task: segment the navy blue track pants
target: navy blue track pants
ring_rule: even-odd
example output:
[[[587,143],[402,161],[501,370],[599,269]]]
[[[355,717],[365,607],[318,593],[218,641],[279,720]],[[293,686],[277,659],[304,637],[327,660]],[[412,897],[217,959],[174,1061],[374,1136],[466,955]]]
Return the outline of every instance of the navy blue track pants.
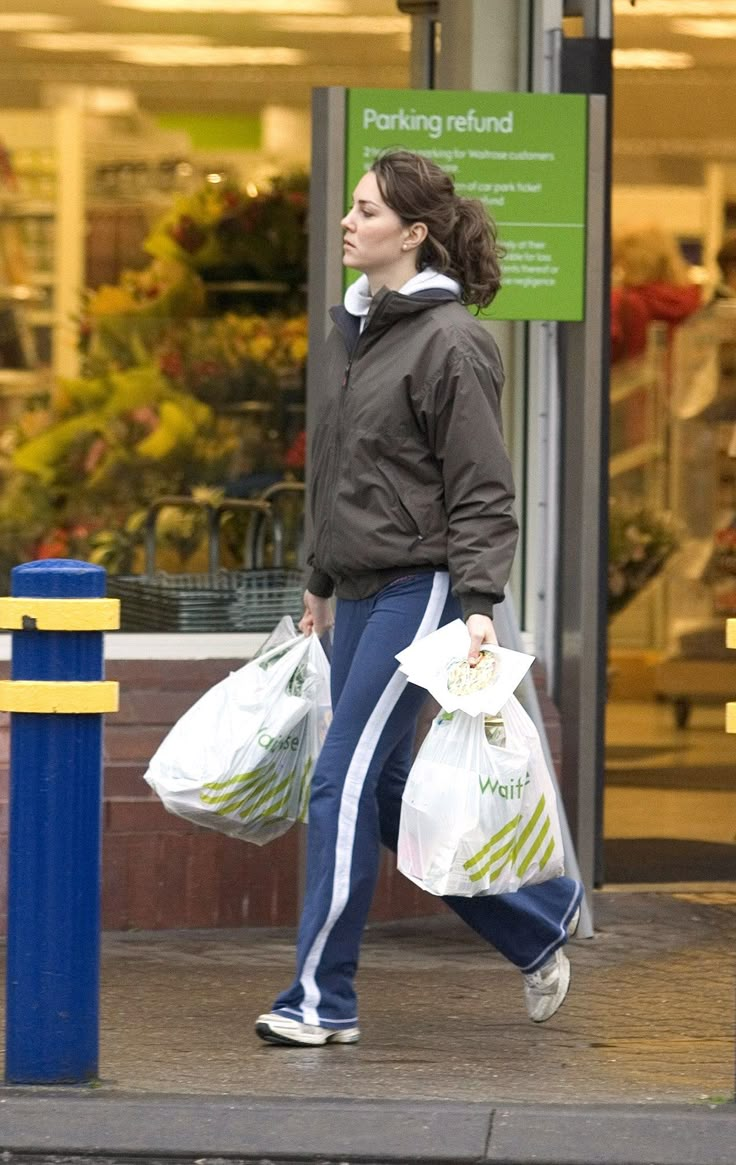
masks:
[[[313,774],[309,814],[305,897],[298,935],[296,977],[290,988],[277,998],[274,1009],[302,1021],[334,1029],[353,1027],[358,1019],[354,984],[361,938],[377,880],[381,843],[396,851],[402,794],[410,766],[417,716],[427,696],[426,690],[407,682],[396,661],[395,653],[461,615],[445,571],[401,578],[367,600],[338,600],[332,654],[333,719]],[[444,900],[466,923],[522,971],[535,971],[566,938],[566,928],[582,894],[581,885],[565,876],[509,894],[471,898],[449,896]]]

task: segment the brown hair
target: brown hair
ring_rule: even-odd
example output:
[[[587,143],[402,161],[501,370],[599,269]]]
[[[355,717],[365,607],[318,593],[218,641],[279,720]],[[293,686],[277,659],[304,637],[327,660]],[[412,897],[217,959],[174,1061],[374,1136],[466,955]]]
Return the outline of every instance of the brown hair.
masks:
[[[501,285],[499,260],[502,252],[496,241],[496,228],[481,201],[456,196],[452,178],[440,167],[422,155],[399,149],[382,152],[371,166],[384,201],[407,226],[419,222],[426,224],[428,233],[418,255],[419,270],[429,267],[457,279],[461,286],[463,303],[483,308],[490,304]]]

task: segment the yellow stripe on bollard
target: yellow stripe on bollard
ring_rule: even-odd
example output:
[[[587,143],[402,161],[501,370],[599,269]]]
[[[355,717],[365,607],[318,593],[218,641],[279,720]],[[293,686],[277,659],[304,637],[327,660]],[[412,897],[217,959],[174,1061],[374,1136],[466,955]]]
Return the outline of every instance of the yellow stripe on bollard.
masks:
[[[66,681],[6,680],[0,682],[0,711],[15,713],[55,713],[78,714],[116,712],[119,706],[119,684],[115,681]]]
[[[736,733],[736,702],[729,702],[726,706],[726,733]]]
[[[120,599],[94,598],[73,599],[69,598],[0,597],[0,628],[6,630],[69,631],[96,631],[117,630],[120,625]]]

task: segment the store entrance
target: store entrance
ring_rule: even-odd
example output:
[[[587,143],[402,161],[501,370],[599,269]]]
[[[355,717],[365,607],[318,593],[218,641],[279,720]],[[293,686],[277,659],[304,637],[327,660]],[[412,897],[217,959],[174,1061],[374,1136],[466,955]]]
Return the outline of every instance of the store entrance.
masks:
[[[644,352],[613,361],[611,383],[610,534],[609,547],[609,695],[606,724],[605,883],[692,883],[736,881],[736,741],[727,732],[725,706],[736,695],[736,652],[726,644],[727,620],[735,614],[736,525],[736,298],[702,295],[696,310],[674,328],[650,326]]]

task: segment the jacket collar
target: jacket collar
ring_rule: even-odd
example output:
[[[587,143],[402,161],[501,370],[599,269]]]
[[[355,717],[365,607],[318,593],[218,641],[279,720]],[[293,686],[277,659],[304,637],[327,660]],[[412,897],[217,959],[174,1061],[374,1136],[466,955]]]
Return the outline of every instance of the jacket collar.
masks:
[[[366,318],[364,332],[369,331],[374,338],[399,320],[416,315],[439,303],[458,302],[460,295],[448,289],[438,287],[423,289],[409,295],[384,287],[373,296],[371,305]],[[330,309],[330,316],[342,335],[348,351],[351,356],[360,335],[360,317],[353,315],[341,304]]]

